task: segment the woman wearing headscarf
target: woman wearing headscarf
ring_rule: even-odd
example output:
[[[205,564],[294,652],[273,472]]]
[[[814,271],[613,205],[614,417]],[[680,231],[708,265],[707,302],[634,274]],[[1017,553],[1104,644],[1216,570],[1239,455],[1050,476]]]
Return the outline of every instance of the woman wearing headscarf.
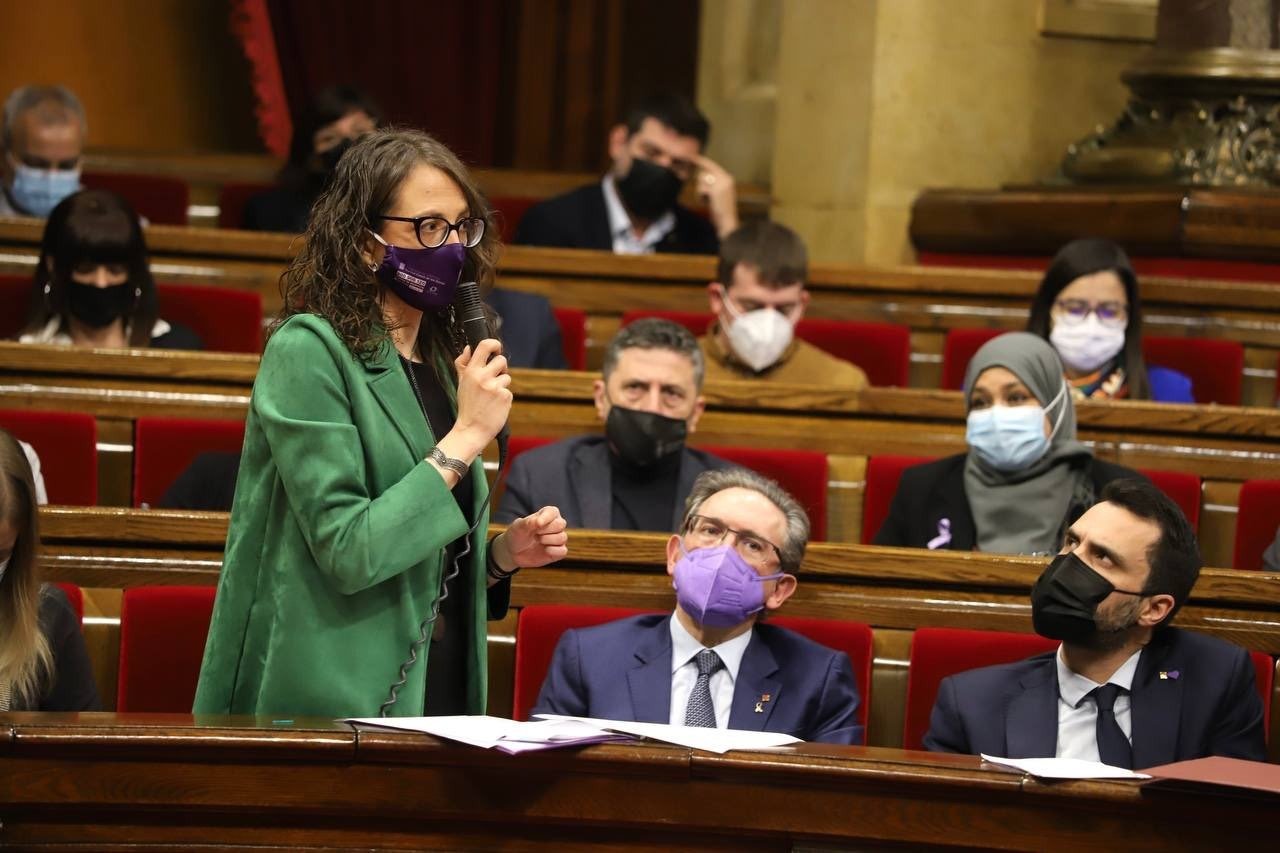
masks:
[[[1142,476],[1129,469],[1096,459],[1090,449],[1077,440],[1074,407],[1059,359],[1050,344],[1031,333],[1016,332],[1003,335],[984,344],[969,365],[966,376],[968,452],[908,468],[904,471],[887,519],[875,537],[874,544],[1015,554],[1055,553],[1066,530],[1092,503],[1110,480]]]

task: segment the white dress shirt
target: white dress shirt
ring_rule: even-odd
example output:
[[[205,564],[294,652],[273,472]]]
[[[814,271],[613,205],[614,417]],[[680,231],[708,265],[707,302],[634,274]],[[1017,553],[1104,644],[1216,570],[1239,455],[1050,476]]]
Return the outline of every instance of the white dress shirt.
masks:
[[[602,184],[614,253],[631,255],[655,253],[655,246],[674,230],[676,223],[675,213],[669,210],[653,221],[638,238],[635,234],[631,220],[617,192],[612,174],[603,178]]]
[[[670,725],[684,725],[687,705],[698,676],[696,657],[705,647],[694,638],[673,613],[669,621],[672,644],[672,664]],[[753,635],[753,630],[749,630],[712,648],[725,665],[711,675],[709,686],[718,728],[727,728],[736,680],[743,657]]]
[[[1063,657],[1061,645],[1055,658],[1059,690],[1058,715],[1058,732],[1056,757],[1081,759],[1096,762],[1100,760],[1096,736],[1097,706],[1093,697],[1086,698],[1090,692],[1101,685],[1069,669]],[[1126,738],[1132,743],[1131,705],[1130,691],[1142,649],[1129,657],[1107,682],[1125,689],[1116,698],[1113,708],[1115,718]]]
[[[26,344],[47,344],[68,346],[73,344],[73,340],[70,334],[64,330],[61,317],[55,316],[49,320],[43,328],[35,332],[25,333],[19,336],[18,342]],[[152,328],[151,338],[157,338],[169,333],[172,329],[171,325],[163,319],[157,319]],[[126,328],[125,332],[127,339],[130,330]]]

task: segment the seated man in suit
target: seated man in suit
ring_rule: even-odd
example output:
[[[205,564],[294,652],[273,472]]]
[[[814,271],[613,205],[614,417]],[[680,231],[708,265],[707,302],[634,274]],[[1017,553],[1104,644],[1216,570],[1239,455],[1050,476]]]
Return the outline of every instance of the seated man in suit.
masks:
[[[1246,651],[1221,640],[1175,628],[1168,624],[1189,595],[1202,565],[1194,533],[1177,505],[1146,480],[1124,479],[1109,483],[1098,502],[1068,529],[1062,550],[1036,582],[1030,598],[1036,632],[1063,642],[1058,650],[1015,663],[972,670],[943,680],[924,745],[931,750],[1022,758],[1047,757],[1080,758],[1136,770],[1210,755],[1265,761],[1263,707],[1256,690],[1253,664]]]
[[[498,323],[497,333],[503,344],[503,354],[507,359],[510,368],[567,369],[560,328],[549,300],[540,295],[505,289],[494,288],[489,291],[485,301],[494,312]]]
[[[720,238],[738,227],[736,191],[732,175],[703,154],[709,134],[709,123],[691,102],[678,95],[658,95],[642,101],[609,133],[608,144],[612,167],[601,181],[531,206],[519,222],[513,242],[525,245],[604,250],[622,254],[645,254],[655,252],[714,254]],[[707,201],[711,222],[676,203],[681,190],[696,174],[698,194]]]
[[[825,384],[858,391],[868,385],[864,370],[794,337],[794,330],[811,298],[804,284],[807,277],[807,251],[802,239],[792,230],[774,222],[756,221],[742,226],[726,238],[720,248],[717,281],[708,284],[710,308],[715,320],[699,342],[706,358],[708,376],[712,379],[756,379],[797,384]]]
[[[633,617],[594,627],[567,631],[560,640],[533,712],[644,722],[781,732],[809,741],[861,744],[863,732],[857,721],[859,698],[849,658],[790,631],[763,623],[763,615],[776,612],[794,592],[809,531],[808,517],[798,503],[774,482],[742,468],[703,473],[695,483],[680,534],[671,536],[667,548],[667,570],[677,594],[674,615],[652,614]]]
[[[625,326],[611,341],[605,355],[602,380],[596,380],[594,394],[598,416],[605,424],[605,434],[570,438],[526,452],[513,461],[494,522],[507,523],[525,515],[526,506],[557,505],[570,527],[601,529],[671,531],[681,522],[684,501],[700,472],[729,466],[723,459],[685,446],[686,435],[694,431],[705,406],[701,393],[703,365],[700,349],[688,330],[670,321],[650,318]]]

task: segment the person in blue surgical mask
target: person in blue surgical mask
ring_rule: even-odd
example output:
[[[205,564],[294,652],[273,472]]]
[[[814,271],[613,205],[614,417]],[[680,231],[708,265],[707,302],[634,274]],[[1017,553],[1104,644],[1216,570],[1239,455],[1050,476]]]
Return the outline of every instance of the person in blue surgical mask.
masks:
[[[874,544],[1015,554],[1046,554],[1058,552],[1065,531],[1097,498],[1105,485],[1113,480],[1143,477],[1133,470],[1094,458],[1092,451],[1077,439],[1074,406],[1058,355],[1048,342],[1031,333],[1015,332],[996,337],[981,348],[969,364],[965,382],[968,452],[912,467],[904,471],[888,517],[875,537]]]
[[[14,91],[5,102],[3,125],[3,155],[0,159],[0,180],[4,186],[0,198],[0,216],[47,217],[57,204],[80,189],[82,157],[87,128],[83,107],[73,92],[63,86],[25,86]]]

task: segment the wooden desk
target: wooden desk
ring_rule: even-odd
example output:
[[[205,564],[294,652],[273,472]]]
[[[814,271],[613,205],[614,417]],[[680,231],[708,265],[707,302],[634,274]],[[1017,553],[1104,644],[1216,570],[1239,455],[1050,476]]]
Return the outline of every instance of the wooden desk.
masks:
[[[814,449],[829,454],[828,537],[836,541],[860,541],[866,458],[884,454],[935,456],[964,451],[963,400],[957,392],[872,388],[854,395],[816,387],[784,387],[726,381],[705,388],[710,406],[692,443]],[[99,420],[101,504],[124,505],[131,503],[133,420],[139,417],[244,418],[259,359],[252,355],[143,351],[90,351],[0,342],[0,407],[88,412]],[[1190,472],[1206,479],[1200,536],[1210,562],[1229,564],[1240,483],[1249,478],[1280,478],[1280,410],[1125,402],[1087,402],[1077,407],[1081,438],[1091,442],[1099,457],[1133,467]],[[595,374],[554,371],[513,370],[516,403],[511,420],[515,434],[556,437],[593,432],[601,429],[590,396]]]
[[[1261,849],[1275,838],[1269,803],[1100,781],[1045,784],[974,758],[869,748],[805,745],[766,752],[709,753],[651,743],[617,744],[512,756],[443,742],[429,736],[353,727],[328,721],[94,714],[74,715],[0,714],[0,840],[10,849],[205,849],[206,845],[299,850],[367,849],[644,850],[785,850],[818,844],[860,849],[910,849],[1102,850]]]
[[[821,265],[810,268],[811,317],[899,323],[912,328],[912,387],[935,388],[940,384],[942,344],[947,329],[959,327],[1022,328],[1039,279],[1038,273],[925,267],[887,267]],[[499,286],[541,294],[557,305],[582,308],[588,313],[588,367],[599,367],[605,345],[617,331],[622,312],[633,309],[707,311],[706,284],[715,276],[715,258],[700,256],[623,257],[596,251],[505,247],[499,269]],[[1280,311],[1274,285],[1268,283],[1220,282],[1145,277],[1142,284],[1146,330],[1151,335],[1214,337],[1240,341],[1246,348],[1245,403],[1270,406],[1274,401],[1274,372],[1280,350]],[[299,238],[281,235],[155,225],[146,230],[154,272],[162,280],[256,289],[262,296],[267,317],[280,311],[279,277],[296,250]],[[0,272],[29,274],[38,257],[41,224],[30,220],[0,219]]]

